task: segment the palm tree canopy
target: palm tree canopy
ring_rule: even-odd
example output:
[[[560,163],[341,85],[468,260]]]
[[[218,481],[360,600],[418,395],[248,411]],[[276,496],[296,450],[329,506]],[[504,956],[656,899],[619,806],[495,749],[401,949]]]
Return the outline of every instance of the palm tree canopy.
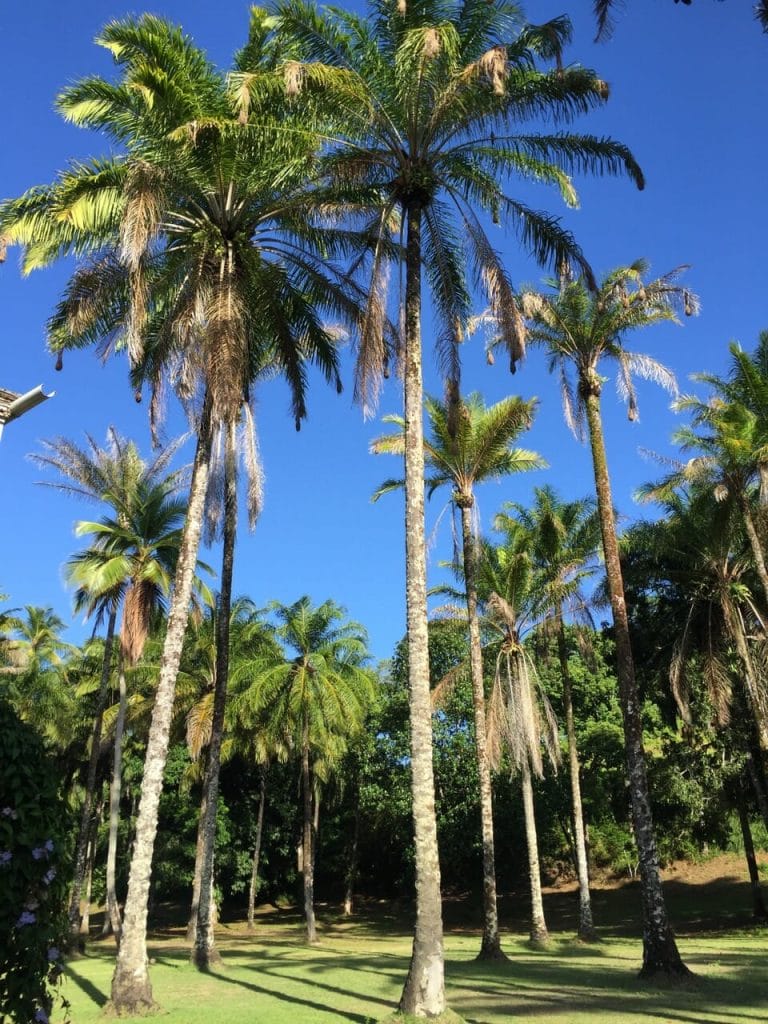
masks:
[[[476,484],[492,479],[498,480],[509,474],[546,467],[545,461],[535,453],[512,445],[522,431],[530,427],[537,400],[526,401],[513,396],[487,407],[479,393],[473,393],[465,399],[460,399],[457,410],[433,397],[426,397],[425,404],[431,433],[425,440],[425,458],[428,495],[443,485],[452,486],[456,503],[473,504],[473,491]],[[405,448],[405,422],[402,416],[390,415],[382,420],[397,427],[396,432],[378,437],[370,443],[371,453],[403,455]],[[402,481],[386,481],[375,493],[374,501],[383,493],[403,485]],[[452,427],[451,418],[455,414],[456,424]]]
[[[651,356],[630,351],[626,346],[626,338],[633,331],[662,321],[678,322],[678,310],[690,316],[698,311],[698,299],[689,289],[676,283],[684,266],[651,281],[642,280],[648,268],[646,261],[638,260],[629,265],[617,268],[605,276],[595,290],[584,277],[572,279],[565,272],[559,281],[549,281],[550,291],[523,290],[520,301],[531,344],[543,348],[548,359],[550,371],[559,377],[566,423],[579,438],[584,434],[584,401],[588,394],[600,394],[604,380],[597,370],[606,359],[616,363],[616,383],[620,397],[627,403],[629,420],[635,420],[638,415],[638,403],[633,377],[651,379],[673,393],[678,391],[674,374]],[[490,348],[500,343],[498,338],[492,338]]]
[[[236,77],[238,93],[261,99],[269,90],[286,97],[309,117],[321,108],[328,142],[316,168],[319,187],[352,199],[376,214],[369,229],[383,242],[406,211],[418,208],[424,223],[423,259],[441,328],[437,336],[438,357],[446,379],[459,386],[458,345],[467,333],[473,286],[478,285],[487,296],[513,363],[523,354],[523,327],[509,278],[477,214],[478,209],[514,230],[539,262],[554,266],[568,260],[591,273],[573,237],[551,216],[531,208],[507,190],[508,183],[535,181],[553,186],[568,206],[578,204],[571,173],[627,174],[642,188],[642,173],[626,146],[609,139],[574,133],[566,129],[573,119],[604,103],[608,86],[591,70],[562,62],[562,52],[572,33],[569,19],[562,17],[540,26],[525,25],[519,6],[507,0],[491,4],[483,0],[421,0],[415,3],[381,0],[372,3],[372,17],[365,18],[337,8],[321,10],[301,0],[287,0],[276,7],[280,28],[289,41],[286,57],[271,79],[262,75]],[[380,328],[386,283],[385,256],[380,244],[374,263],[367,316],[364,321],[358,363],[358,395],[368,409],[377,395],[377,376],[387,359]],[[543,133],[530,126],[539,118],[564,130]],[[467,267],[474,268],[475,280],[467,279]]]

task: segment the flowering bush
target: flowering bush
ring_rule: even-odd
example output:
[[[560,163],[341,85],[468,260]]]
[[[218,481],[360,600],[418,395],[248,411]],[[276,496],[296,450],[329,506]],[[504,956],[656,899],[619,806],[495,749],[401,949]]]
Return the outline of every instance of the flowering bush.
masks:
[[[0,699],[0,893],[0,937],[0,1022],[12,1021],[16,1024],[47,1024],[62,969],[60,947],[66,928],[65,911],[68,887],[66,845],[72,830],[59,790],[55,765],[47,754],[39,737],[31,727],[20,721],[7,703]]]

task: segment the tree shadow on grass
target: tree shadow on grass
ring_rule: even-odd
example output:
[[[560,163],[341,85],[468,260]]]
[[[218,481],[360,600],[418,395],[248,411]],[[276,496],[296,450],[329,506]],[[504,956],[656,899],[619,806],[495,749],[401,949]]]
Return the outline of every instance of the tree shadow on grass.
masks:
[[[370,1015],[364,1015],[347,1011],[342,1011],[333,1005],[328,1005],[301,997],[274,990],[258,985],[251,981],[247,981],[229,976],[223,973],[211,971],[209,975],[219,981],[245,988],[258,994],[300,1006],[304,1006],[334,1015],[337,1020],[345,1020],[362,1024],[370,1024],[371,1019]],[[350,996],[349,992],[342,992],[346,996]]]
[[[108,996],[101,991],[93,982],[83,976],[68,962],[65,972],[65,976],[71,979],[77,987],[97,1005],[101,1007],[105,1006],[108,1001]]]

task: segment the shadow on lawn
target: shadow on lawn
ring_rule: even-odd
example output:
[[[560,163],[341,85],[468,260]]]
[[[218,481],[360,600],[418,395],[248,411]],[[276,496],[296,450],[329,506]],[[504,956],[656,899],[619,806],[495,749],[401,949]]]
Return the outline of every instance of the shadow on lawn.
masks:
[[[94,1003],[100,1007],[105,1006],[108,1001],[108,996],[101,991],[95,984],[88,979],[84,977],[69,963],[66,967],[65,975],[73,981]]]

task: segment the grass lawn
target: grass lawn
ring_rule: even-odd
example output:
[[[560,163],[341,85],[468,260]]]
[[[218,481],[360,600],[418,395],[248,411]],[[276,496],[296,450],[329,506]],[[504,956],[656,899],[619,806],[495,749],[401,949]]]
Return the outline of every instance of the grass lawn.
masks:
[[[601,944],[588,947],[572,940],[573,893],[549,892],[546,907],[554,927],[551,948],[544,953],[527,947],[521,921],[502,907],[509,964],[491,965],[473,962],[480,940],[466,900],[447,903],[446,970],[450,1006],[473,1024],[508,1024],[510,1018],[547,1024],[648,1024],[655,1021],[671,1024],[743,1024],[768,1020],[768,930],[749,927],[749,895],[739,878],[727,875],[704,883],[677,878],[668,884],[668,896],[684,959],[700,978],[699,986],[662,991],[637,983],[641,949],[630,923],[637,920],[638,886],[628,885],[595,890],[596,919],[603,922]],[[388,905],[368,906],[351,924],[329,912],[320,915],[320,944],[308,949],[302,942],[301,922],[295,912],[264,907],[251,934],[240,921],[222,925],[218,934],[225,967],[203,976],[189,965],[180,929],[170,927],[151,936],[153,993],[161,1008],[157,1019],[173,1024],[321,1024],[379,1021],[393,1011],[400,993],[410,955],[409,916]],[[110,941],[91,944],[88,956],[69,964],[64,990],[74,1024],[97,1021],[106,1002],[113,967],[114,947]]]

